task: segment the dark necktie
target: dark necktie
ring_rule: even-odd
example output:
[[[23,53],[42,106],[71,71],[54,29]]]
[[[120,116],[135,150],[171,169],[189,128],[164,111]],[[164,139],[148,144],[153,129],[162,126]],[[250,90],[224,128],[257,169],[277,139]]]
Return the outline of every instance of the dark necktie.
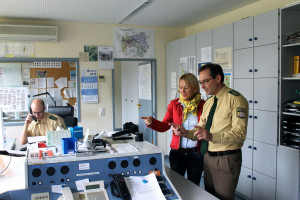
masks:
[[[217,105],[217,100],[218,100],[215,95],[214,100],[214,104],[212,106],[208,116],[205,128],[206,130],[210,131],[210,130],[212,123],[213,118]],[[200,150],[202,155],[203,155],[207,152],[208,148],[208,141],[204,140],[202,140],[201,145],[201,150]]]

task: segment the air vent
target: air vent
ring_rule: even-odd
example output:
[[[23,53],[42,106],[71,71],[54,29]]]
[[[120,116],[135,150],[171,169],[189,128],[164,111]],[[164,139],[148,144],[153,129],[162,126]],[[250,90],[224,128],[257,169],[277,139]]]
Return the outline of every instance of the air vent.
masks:
[[[42,41],[57,42],[58,38],[58,27],[56,26],[43,26],[23,25],[12,25],[0,24],[0,40],[5,41]]]

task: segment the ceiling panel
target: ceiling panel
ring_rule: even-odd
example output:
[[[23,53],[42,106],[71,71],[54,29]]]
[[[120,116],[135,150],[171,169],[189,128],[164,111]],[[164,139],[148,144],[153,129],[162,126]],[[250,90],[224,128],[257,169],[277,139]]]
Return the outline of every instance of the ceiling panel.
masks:
[[[128,15],[145,2],[150,2],[147,6],[141,9],[125,21],[124,24],[155,26],[171,26],[184,27],[189,26],[219,15],[252,3],[259,0],[0,0],[0,18],[11,18],[34,19],[66,21],[77,22],[106,23],[117,24]]]

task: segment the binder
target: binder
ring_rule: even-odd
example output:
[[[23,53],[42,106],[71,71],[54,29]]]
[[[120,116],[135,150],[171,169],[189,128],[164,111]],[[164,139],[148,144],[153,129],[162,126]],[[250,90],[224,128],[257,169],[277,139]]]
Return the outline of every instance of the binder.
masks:
[[[294,56],[294,70],[293,74],[296,74],[300,73],[299,64],[299,58],[300,56]]]

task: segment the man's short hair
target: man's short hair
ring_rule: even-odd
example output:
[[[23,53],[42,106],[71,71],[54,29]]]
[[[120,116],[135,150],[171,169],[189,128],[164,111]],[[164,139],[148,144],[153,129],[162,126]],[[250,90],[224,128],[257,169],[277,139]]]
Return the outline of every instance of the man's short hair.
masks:
[[[199,67],[198,74],[202,71],[206,69],[209,69],[210,71],[210,73],[211,77],[216,78],[217,75],[220,75],[221,77],[221,81],[223,84],[224,80],[224,73],[222,67],[218,64],[212,63],[208,63],[204,65],[200,68]]]
[[[41,99],[35,99],[31,102],[31,106],[34,102],[37,104],[43,105],[42,106],[44,110],[46,107],[44,101]]]

